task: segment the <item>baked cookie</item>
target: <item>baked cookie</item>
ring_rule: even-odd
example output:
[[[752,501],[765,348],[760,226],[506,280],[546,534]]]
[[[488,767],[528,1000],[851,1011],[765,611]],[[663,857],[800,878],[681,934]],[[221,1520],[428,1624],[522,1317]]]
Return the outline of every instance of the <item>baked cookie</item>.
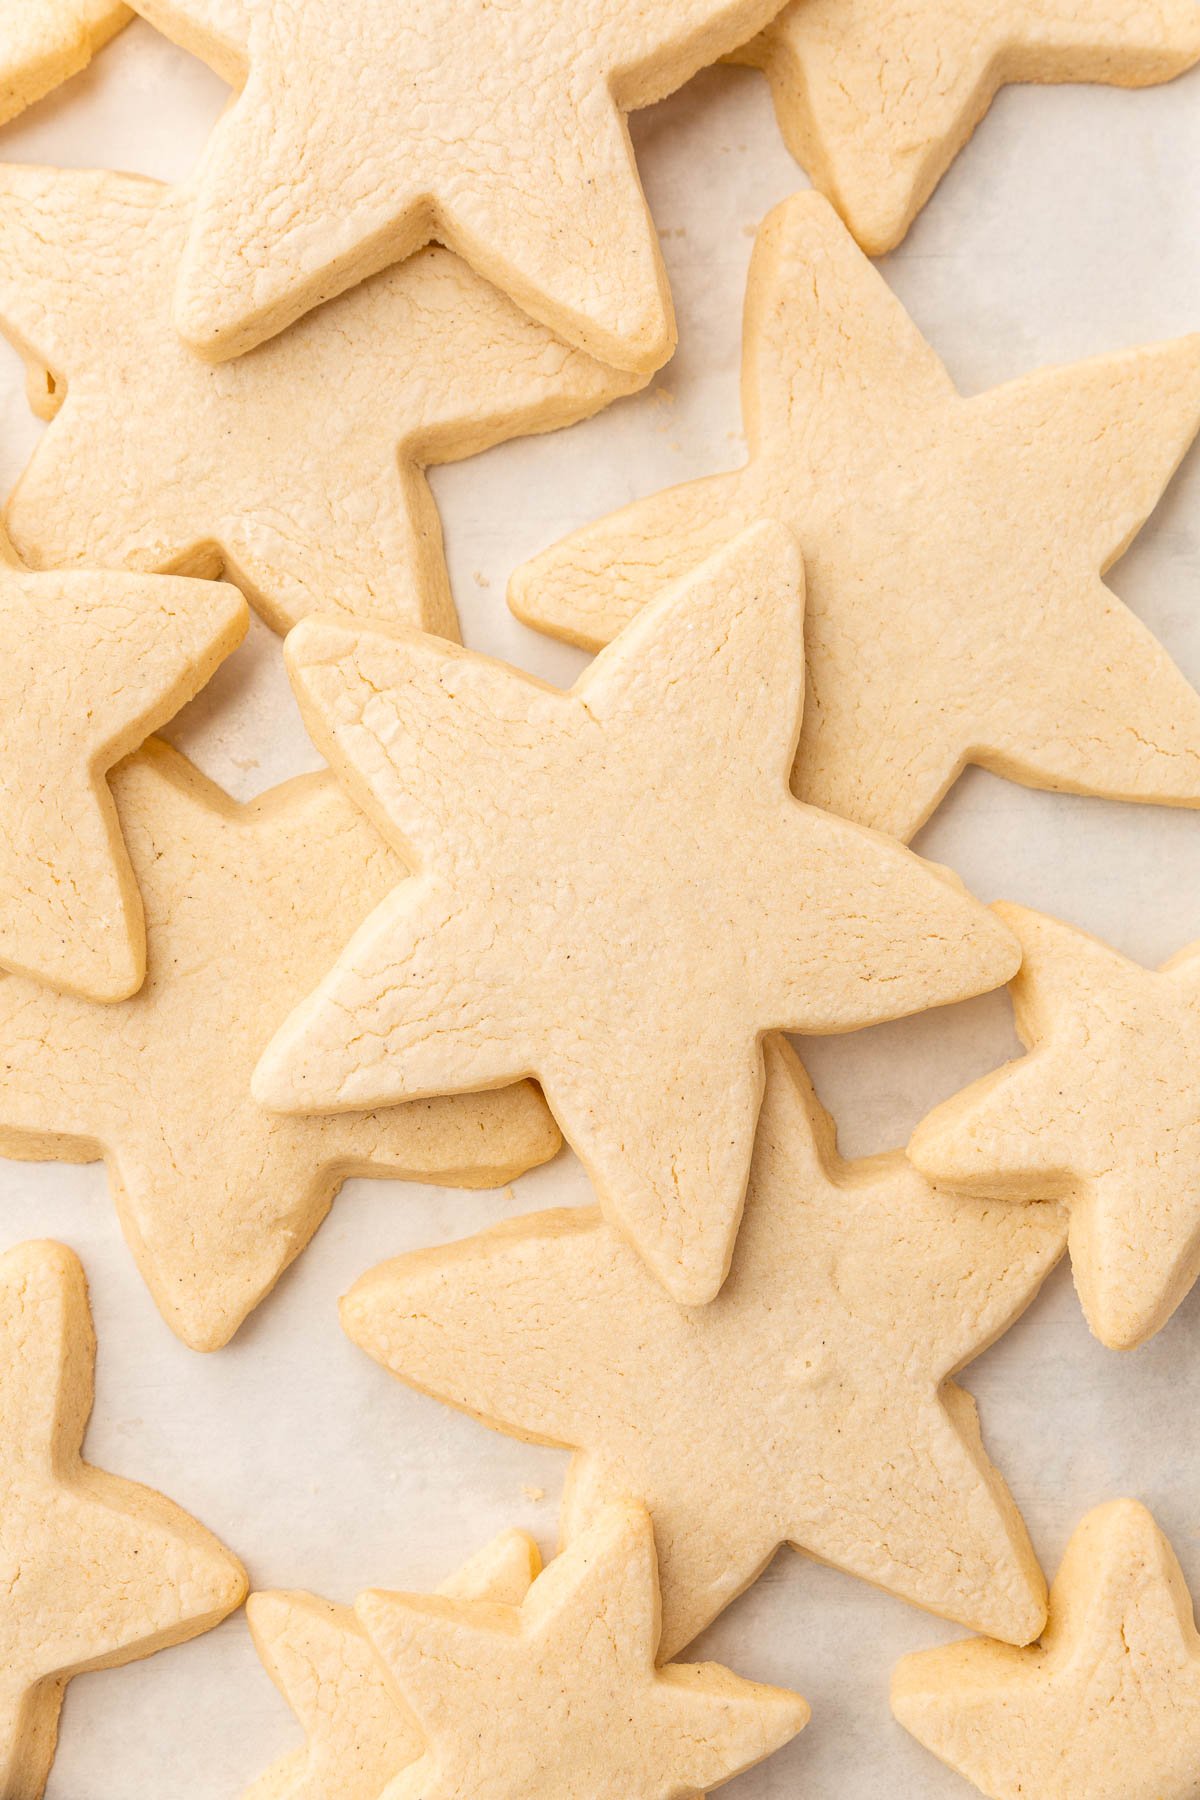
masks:
[[[361,1278],[341,1305],[347,1334],[404,1381],[517,1436],[574,1448],[563,1514],[564,1539],[572,1543],[612,1497],[642,1496],[654,1517],[662,1585],[664,1653],[674,1655],[757,1577],[783,1542],[936,1612],[1017,1643],[1034,1638],[1044,1622],[1045,1586],[1014,1503],[982,1448],[973,1400],[949,1378],[999,1336],[1028,1305],[1065,1246],[1065,1223],[1056,1207],[1020,1208],[933,1193],[899,1153],[842,1163],[831,1126],[786,1040],[773,1037],[746,1211],[730,1277],[711,1306],[680,1310],[594,1208],[533,1214],[444,1248],[406,1255]]]
[[[770,81],[781,131],[791,150],[870,255],[881,255],[899,243],[1002,86],[1014,82],[1101,82],[1132,88],[1168,81],[1200,59],[1200,9],[1195,0],[967,0],[792,0],[766,30],[730,58],[762,69]]]
[[[257,1592],[247,1601],[247,1619],[259,1654],[271,1678],[305,1729],[307,1744],[281,1758],[247,1790],[242,1800],[382,1800],[391,1781],[423,1754],[424,1744],[413,1716],[398,1698],[353,1611],[305,1593]],[[502,1533],[437,1591],[450,1599],[518,1608],[542,1569],[536,1545],[521,1531]]]
[[[239,1563],[193,1519],[155,1492],[85,1464],[79,1454],[92,1405],[95,1344],[83,1271],[75,1255],[57,1243],[28,1242],[0,1257],[0,1612],[0,1792],[6,1800],[37,1800],[44,1788],[55,1751],[59,1713],[67,1681],[84,1671],[118,1666],[206,1632],[241,1603],[247,1585]]]
[[[355,1609],[395,1690],[410,1709],[426,1743],[425,1754],[387,1787],[386,1800],[682,1800],[695,1800],[788,1743],[808,1722],[809,1709],[799,1695],[742,1680],[717,1664],[655,1666],[659,1635],[658,1592],[653,1529],[643,1507],[611,1506],[534,1581],[520,1606],[369,1591]]]
[[[808,566],[808,700],[793,787],[800,798],[906,840],[930,814],[968,761],[1034,786],[1172,804],[1200,804],[1200,699],[1158,644],[1099,578],[1136,535],[1200,425],[1200,336],[1040,372],[967,400],[823,199],[802,193],[773,212],[760,231],[751,270],[745,318],[744,407],[751,457],[745,468],[664,491],[571,535],[515,575],[510,603],[525,622],[591,648],[609,641],[665,583],[681,577],[754,519],[774,515],[794,527]]]
[[[513,437],[575,422],[642,384],[564,346],[447,251],[428,249],[308,318],[284,337],[231,367],[213,370],[182,346],[170,322],[170,292],[191,216],[189,195],[131,175],[0,166],[0,327],[26,358],[34,410],[54,418],[9,504],[8,524],[19,550],[35,564],[87,563],[212,574],[224,568],[270,625],[282,632],[317,605],[457,635],[437,511],[423,471],[427,464],[452,461]]]
[[[359,1115],[280,1119],[254,1105],[248,1084],[262,1044],[360,921],[403,878],[403,867],[327,774],[301,778],[238,807],[174,752],[154,742],[112,776],[117,807],[146,905],[149,956],[147,982],[134,999],[102,1009],[13,977],[0,980],[0,1154],[84,1162],[103,1157],[124,1232],[163,1316],[185,1342],[202,1351],[222,1346],[306,1244],[343,1180],[360,1173],[475,1187],[501,1184],[554,1153],[559,1138],[538,1094],[528,1086]]]
[[[136,991],[145,975],[145,936],[141,900],[107,781],[108,771],[191,699],[244,636],[248,615],[242,596],[231,586],[157,576],[87,572],[34,573],[20,566],[0,532],[0,966],[96,1001],[116,1001]]]
[[[977,1640],[912,1654],[898,1663],[892,1682],[892,1708],[899,1722],[931,1751],[994,1800],[1194,1800],[1200,1763],[1200,1646],[1188,1590],[1174,1553],[1144,1505],[1121,1499],[1088,1513],[1071,1539],[1051,1592],[1048,1625],[1039,1644],[1022,1650]]]
[[[654,603],[567,693],[430,637],[314,618],[289,635],[284,652],[306,722],[319,748],[419,873],[374,912],[321,985],[283,1025],[254,1074],[259,1104],[289,1113],[383,1105],[427,1094],[481,1090],[534,1073],[567,1140],[582,1158],[604,1208],[679,1302],[710,1301],[724,1280],[742,1207],[763,1081],[761,1038],[769,1027],[838,1032],[983,992],[1014,971],[1016,942],[951,876],[876,835],[795,804],[787,789],[803,697],[802,569],[790,534],[769,522],[751,530]]]
[[[6,0],[0,11],[0,125],[6,122],[86,66],[94,54],[132,17],[129,8],[118,0]]]
[[[909,1145],[909,1157],[930,1178],[966,1192],[1027,1200],[1057,1196],[1069,1205],[1071,1262],[1080,1299],[1093,1333],[1111,1349],[1134,1349],[1159,1330],[1190,1291],[1200,1270],[1200,944],[1191,945],[1156,972],[1133,963],[1085,932],[1014,904],[994,908],[1021,940],[1024,961],[1011,986],[1017,1029],[1030,1054],[1001,1068],[937,1107],[919,1126]]]
[[[614,365],[647,374],[666,360],[675,342],[667,282],[622,115],[661,99],[758,30],[779,10],[780,0],[588,0],[523,0],[519,7],[411,0],[402,7],[361,0],[137,0],[138,11],[240,90],[216,127],[200,168],[198,201],[179,275],[174,317],[185,340],[215,361],[242,354],[313,307],[437,238],[460,254],[532,316],[569,341]]]

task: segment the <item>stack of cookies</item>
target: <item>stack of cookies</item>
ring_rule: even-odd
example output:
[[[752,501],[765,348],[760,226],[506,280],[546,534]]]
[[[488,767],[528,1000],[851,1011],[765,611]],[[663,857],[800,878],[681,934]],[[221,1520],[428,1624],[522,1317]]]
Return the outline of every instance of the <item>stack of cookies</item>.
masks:
[[[956,873],[907,847],[969,764],[1044,791],[1200,809],[1200,693],[1102,578],[1149,517],[1200,429],[1200,335],[1108,352],[964,397],[870,259],[897,245],[1004,82],[1161,83],[1200,62],[1199,0],[1006,0],[1002,6],[839,0],[0,0],[0,122],[151,28],[208,65],[234,92],[184,182],[0,159],[0,322],[44,431],[6,506],[0,561],[0,1155],[104,1165],[117,1220],[166,1328],[194,1352],[228,1346],[354,1176],[497,1189],[540,1167],[543,1199],[577,1157],[593,1202],[506,1216],[481,1233],[365,1265],[340,1303],[346,1337],[422,1397],[431,1434],[442,1402],[505,1434],[571,1452],[554,1556],[514,1528],[482,1548],[447,1531],[441,1588],[343,1597],[259,1589],[245,1603],[253,1645],[304,1731],[244,1800],[694,1800],[784,1748],[808,1723],[808,1703],[689,1649],[786,1545],[974,1634],[905,1656],[892,1675],[892,1712],[913,1737],[992,1800],[1193,1800],[1200,1791],[1200,1641],[1177,1559],[1140,1499],[1096,1493],[1051,1587],[957,1372],[1015,1323],[1068,1250],[1082,1314],[1101,1346],[1130,1351],[1160,1332],[1200,1276],[1200,943],[1151,972],[1066,919],[972,896]],[[744,462],[641,497],[548,546],[512,573],[508,602],[521,622],[590,655],[569,689],[463,647],[429,468],[586,418],[648,386],[676,348],[671,295],[625,120],[722,60],[761,68],[804,181],[757,226],[743,313]],[[172,1501],[82,1461],[96,1354],[85,1274],[73,1248],[2,1232],[0,1255],[0,1800],[69,1800],[50,1774],[66,1682],[207,1632],[247,1600],[241,1563]],[[903,1148],[848,1160],[789,1035],[836,1036],[1009,988],[1024,1054],[935,1106]],[[155,733],[171,724],[245,639],[253,613],[272,632],[320,768],[239,803]],[[749,1796],[805,1790],[805,1743],[779,1760]],[[294,1391],[295,1432],[322,1432]]]

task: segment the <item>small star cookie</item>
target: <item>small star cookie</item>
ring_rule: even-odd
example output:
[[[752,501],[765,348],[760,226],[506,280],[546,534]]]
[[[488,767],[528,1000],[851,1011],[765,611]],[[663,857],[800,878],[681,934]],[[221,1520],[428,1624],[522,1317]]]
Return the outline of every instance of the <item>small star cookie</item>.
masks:
[[[1034,786],[1187,806],[1200,804],[1200,699],[1156,641],[1099,578],[1136,535],[1200,426],[1200,335],[1039,372],[966,400],[825,201],[803,193],[770,214],[756,243],[746,302],[743,397],[751,459],[743,469],[668,489],[575,533],[516,573],[509,598],[523,621],[590,648],[608,642],[665,583],[683,576],[746,525],[768,515],[786,521],[799,537],[809,576],[806,646],[810,687],[793,786],[801,799],[907,840],[928,817],[968,762]]]
[[[1059,1198],[1069,1205],[1071,1258],[1077,1290],[1091,1330],[1110,1349],[1134,1349],[1162,1327],[1196,1282],[1200,1263],[1200,943],[1185,949],[1156,972],[1134,964],[1087,933],[1016,905],[994,908],[1023,944],[1023,963],[1011,986],[1017,1029],[1030,1054],[1003,1067],[937,1107],[919,1126],[909,1146],[909,1157],[930,1178],[967,1192],[1019,1199]]]
[[[110,769],[191,699],[244,636],[248,616],[242,596],[231,586],[157,576],[86,572],[34,573],[20,567],[0,534],[0,966],[96,1001],[115,1001],[137,991],[145,975],[145,937],[141,901],[106,777]]]
[[[94,54],[132,17],[129,8],[118,0],[6,0],[0,14],[0,125],[6,122],[86,66]]]
[[[354,1175],[385,1176],[463,1186],[500,1185],[553,1154],[560,1139],[537,1092],[528,1086],[356,1115],[286,1119],[266,1113],[251,1100],[249,1079],[260,1048],[353,929],[402,879],[403,867],[327,774],[301,778],[239,807],[166,746],[153,743],[113,774],[117,807],[146,903],[149,954],[147,982],[137,995],[116,1007],[99,1008],[14,977],[0,980],[0,1154],[86,1162],[103,1156],[123,1230],[164,1318],[189,1345],[206,1351],[224,1344],[315,1232],[342,1181]]]
[[[897,1665],[892,1682],[892,1709],[898,1721],[926,1747],[993,1800],[1194,1800],[1200,1766],[1200,1646],[1187,1587],[1174,1553],[1144,1505],[1122,1499],[1089,1512],[1072,1537],[1051,1592],[1048,1625],[1039,1644],[1022,1650],[977,1639],[907,1656]]]
[[[10,502],[7,524],[20,551],[35,565],[86,563],[213,574],[223,567],[269,624],[281,632],[319,604],[364,617],[395,619],[458,636],[437,511],[424,474],[425,465],[462,458],[513,437],[575,422],[642,384],[564,346],[445,250],[428,249],[311,316],[285,336],[230,367],[213,370],[181,346],[169,318],[169,292],[187,234],[189,193],[132,176],[11,166],[0,168],[0,326],[26,359],[34,409],[53,418]]]
[[[807,1704],[794,1693],[745,1681],[716,1664],[655,1666],[659,1632],[657,1575],[651,1519],[641,1506],[611,1506],[534,1581],[520,1606],[378,1592],[363,1594],[355,1609],[394,1688],[411,1710],[427,1744],[424,1756],[390,1783],[380,1800],[694,1800],[767,1757],[798,1734],[810,1718]]]
[[[973,1400],[949,1378],[1002,1334],[1029,1303],[1063,1251],[1066,1225],[1056,1207],[1021,1208],[933,1193],[899,1153],[848,1164],[839,1159],[832,1126],[784,1039],[768,1040],[767,1081],[745,1215],[729,1280],[708,1307],[679,1309],[593,1208],[549,1212],[506,1223],[473,1239],[402,1257],[361,1278],[341,1305],[347,1333],[400,1378],[506,1432],[576,1450],[566,1488],[563,1534],[570,1543],[614,1496],[642,1496],[653,1515],[661,1568],[664,1653],[675,1654],[757,1577],[783,1542],[943,1615],[1020,1643],[1034,1637],[1044,1622],[1045,1586],[1014,1503],[983,1450]]]
[[[53,1242],[28,1242],[0,1257],[0,1792],[6,1800],[39,1800],[50,1771],[64,1689],[71,1677],[88,1670],[115,1667],[208,1631],[241,1603],[247,1585],[239,1563],[200,1525],[159,1494],[83,1463],[79,1454],[92,1405],[95,1344],[83,1271],[74,1253]]]
[[[279,1031],[254,1074],[259,1103],[288,1113],[383,1105],[428,1094],[480,1090],[535,1073],[565,1137],[583,1160],[603,1206],[679,1302],[707,1302],[722,1285],[742,1207],[763,1081],[761,1038],[768,1028],[839,1032],[983,992],[1014,971],[1015,941],[951,876],[876,835],[796,804],[787,789],[803,698],[802,569],[788,532],[769,523],[747,533],[647,610],[565,694],[510,668],[418,634],[311,619],[290,635],[284,650],[303,713],[318,747],[419,873],[373,913],[320,986]]]
[[[362,0],[137,0],[137,10],[169,36],[207,61],[240,92],[216,127],[200,169],[198,202],[179,272],[175,316],[181,335],[200,353],[217,360],[242,354],[316,305],[436,239],[455,250],[534,318],[603,361],[648,375],[674,346],[674,327],[662,261],[633,158],[623,113],[658,101],[761,28],[779,10],[780,0],[572,0],[523,0],[519,6],[410,0],[403,6]]]
[[[247,1618],[258,1652],[271,1677],[305,1729],[307,1744],[280,1759],[247,1790],[242,1800],[380,1800],[390,1781],[422,1756],[424,1743],[411,1713],[399,1700],[353,1611],[305,1593],[257,1592],[247,1601]],[[520,1530],[502,1533],[437,1591],[448,1598],[519,1608],[542,1567],[535,1543]]]
[[[881,255],[899,243],[1003,85],[1015,82],[1101,82],[1132,88],[1168,81],[1200,59],[1200,9],[1194,0],[994,0],[916,0],[793,0],[764,32],[730,58],[762,68],[771,83],[779,123],[788,146],[870,255]]]

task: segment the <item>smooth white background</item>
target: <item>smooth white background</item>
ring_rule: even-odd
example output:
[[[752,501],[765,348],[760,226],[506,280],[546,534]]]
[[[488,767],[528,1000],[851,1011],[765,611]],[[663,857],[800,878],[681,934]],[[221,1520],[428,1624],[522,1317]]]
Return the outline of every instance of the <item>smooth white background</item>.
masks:
[[[506,1214],[588,1198],[580,1168],[566,1155],[507,1193],[472,1196],[387,1183],[349,1185],[312,1246],[228,1349],[206,1359],[183,1348],[160,1320],[120,1240],[101,1168],[0,1164],[0,1248],[31,1235],[56,1235],[81,1252],[90,1278],[101,1352],[90,1460],[158,1486],[195,1512],[245,1558],[254,1586],[302,1586],[345,1600],[365,1585],[430,1586],[503,1526],[525,1525],[550,1553],[565,1457],[495,1435],[394,1383],[341,1336],[334,1301],[358,1274],[397,1251],[469,1233]],[[1169,87],[1135,94],[1078,88],[1005,91],[885,274],[967,393],[1035,367],[1200,328],[1200,70]],[[566,684],[584,659],[525,630],[505,610],[504,585],[514,565],[572,527],[672,481],[736,464],[742,453],[737,383],[742,291],[754,228],[768,208],[805,182],[780,141],[763,81],[752,72],[718,68],[632,123],[642,171],[663,239],[679,316],[680,352],[648,392],[569,432],[510,445],[434,476],[466,642]],[[1089,1338],[1064,1266],[1013,1332],[968,1371],[990,1450],[1011,1484],[1048,1572],[1080,1514],[1104,1498],[1136,1493],[1154,1508],[1200,1593],[1200,1431],[1190,1397],[1200,1376],[1200,1295],[1143,1351],[1118,1357]],[[962,1633],[787,1550],[701,1641],[701,1653],[807,1694],[815,1718],[793,1746],[728,1789],[730,1800],[950,1800],[969,1791],[890,1721],[888,1673],[900,1654]],[[1200,816],[1030,793],[973,770],[958,785],[917,846],[956,867],[982,898],[1013,897],[1079,922],[1150,964],[1200,935]],[[240,1615],[206,1638],[127,1669],[78,1679],[69,1692],[49,1800],[229,1800],[299,1733],[260,1667]],[[86,73],[0,134],[0,158],[187,174],[226,96],[212,74],[136,22]],[[850,1154],[899,1144],[930,1105],[1015,1050],[1003,996],[897,1026],[802,1047]],[[275,639],[261,627],[169,734],[213,776],[243,798],[316,761],[285,688]],[[1200,454],[1195,453],[1111,581],[1200,683]],[[16,360],[0,345],[0,480],[7,491],[35,440]],[[144,404],[155,404],[155,370],[146,368]]]

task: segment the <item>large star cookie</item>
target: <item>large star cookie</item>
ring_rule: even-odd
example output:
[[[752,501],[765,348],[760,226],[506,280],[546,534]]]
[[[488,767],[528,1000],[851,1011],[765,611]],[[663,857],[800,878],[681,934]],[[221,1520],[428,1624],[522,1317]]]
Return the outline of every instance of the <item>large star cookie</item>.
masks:
[[[799,1695],[742,1680],[715,1664],[655,1666],[659,1635],[658,1594],[653,1530],[644,1508],[613,1505],[535,1580],[520,1606],[374,1592],[361,1596],[355,1609],[396,1691],[411,1709],[426,1744],[425,1754],[386,1788],[384,1800],[640,1800],[694,1800],[774,1752],[804,1728],[810,1711]]]
[[[911,1655],[899,1662],[892,1681],[892,1707],[897,1718],[919,1741],[993,1800],[1194,1800],[1200,1766],[1200,1645],[1188,1591],[1174,1552],[1143,1505],[1123,1499],[1093,1510],[1073,1534],[1051,1592],[1048,1625],[1039,1644],[1023,1650],[976,1640]]]
[[[403,867],[327,775],[301,778],[239,807],[165,746],[152,744],[112,777],[118,809],[146,902],[149,948],[147,981],[137,996],[115,1007],[98,1008],[14,977],[0,980],[0,1150],[4,1155],[86,1161],[103,1156],[123,1229],[157,1303],[173,1329],[197,1350],[223,1344],[309,1240],[343,1180],[360,1173],[477,1187],[503,1183],[553,1153],[559,1138],[538,1094],[528,1086],[359,1115],[286,1119],[266,1113],[251,1100],[249,1081],[260,1047],[355,927],[403,876]]]
[[[1132,1349],[1158,1331],[1186,1296],[1200,1271],[1200,944],[1190,946],[1156,972],[1135,964],[1086,933],[1015,905],[995,909],[1021,940],[1024,961],[1012,987],[1017,1029],[1030,1054],[996,1071],[936,1108],[917,1128],[908,1153],[929,1178],[968,1192],[1021,1199],[1057,1197],[1069,1204],[1072,1269],[1085,1314],[1095,1335],[1110,1348]]]
[[[1200,336],[1038,373],[966,400],[824,200],[801,194],[775,211],[761,229],[752,264],[745,319],[744,403],[751,458],[743,469],[664,491],[573,534],[515,575],[511,603],[526,622],[592,648],[610,640],[665,582],[681,576],[755,518],[777,516],[796,530],[809,572],[809,695],[794,784],[799,797],[902,838],[912,836],[969,761],[1034,786],[1169,803],[1200,805],[1200,699],[1153,638],[1099,578],[1135,536],[1200,425]]]
[[[8,524],[19,549],[32,562],[227,571],[271,625],[282,631],[317,605],[457,635],[436,507],[424,475],[424,465],[461,458],[509,438],[574,422],[641,384],[562,344],[445,250],[429,249],[311,316],[287,335],[229,367],[213,370],[181,346],[169,318],[169,291],[188,229],[189,195],[133,176],[14,167],[0,168],[0,325],[28,360],[34,409],[54,418],[9,504]]]
[[[643,1496],[653,1515],[661,1564],[664,1650],[673,1655],[753,1581],[783,1542],[939,1613],[1018,1643],[1034,1637],[1043,1623],[1045,1587],[1016,1508],[982,1447],[973,1401],[949,1377],[1001,1334],[1028,1304],[1062,1252],[1066,1226],[1056,1207],[1021,1208],[933,1193],[899,1153],[847,1165],[838,1158],[833,1131],[786,1041],[773,1038],[746,1213],[729,1280],[709,1307],[681,1310],[650,1277],[622,1239],[590,1208],[544,1213],[504,1224],[474,1239],[400,1258],[363,1277],[342,1303],[347,1333],[402,1379],[513,1434],[576,1449],[566,1489],[564,1533],[571,1542],[612,1496]]]
[[[94,1000],[114,1001],[137,990],[146,972],[142,904],[107,781],[108,771],[191,698],[245,634],[246,605],[234,588],[182,579],[117,573],[33,573],[19,566],[0,534],[0,965]]]
[[[772,86],[779,123],[789,147],[871,255],[881,255],[899,242],[1001,88],[1011,82],[1101,82],[1134,88],[1171,79],[1200,58],[1200,7],[1192,0],[942,0],[907,0],[792,0],[775,22],[731,58],[763,68]]]
[[[608,1212],[680,1302],[711,1300],[727,1271],[744,1195],[763,1080],[761,1037],[770,1027],[837,1032],[976,994],[1013,972],[1015,941],[951,876],[876,835],[796,804],[786,789],[803,698],[801,566],[784,529],[767,523],[748,533],[649,609],[566,693],[434,639],[312,619],[291,634],[285,652],[304,714],[318,745],[418,871],[360,930],[325,981],[280,1030],[254,1075],[258,1100],[289,1112],[385,1104],[430,1093],[475,1091],[533,1073]]]
[[[0,124],[6,122],[86,66],[92,56],[130,19],[130,9],[119,0],[6,0],[0,10]]]
[[[247,1602],[247,1618],[262,1662],[305,1730],[306,1744],[281,1758],[247,1790],[242,1800],[380,1800],[392,1780],[421,1757],[425,1745],[412,1714],[397,1697],[353,1610],[302,1592],[256,1592]],[[535,1543],[521,1531],[507,1531],[483,1549],[437,1591],[450,1599],[519,1608],[542,1567]]]
[[[38,1800],[54,1756],[59,1712],[67,1680],[86,1670],[114,1667],[208,1631],[241,1602],[246,1584],[240,1565],[195,1521],[157,1493],[83,1463],[80,1452],[93,1397],[94,1339],[83,1272],[73,1253],[57,1244],[31,1241],[0,1257],[0,1658],[0,1793],[8,1800]]]
[[[368,0],[137,0],[139,12],[241,89],[214,132],[200,170],[198,202],[179,274],[175,314],[183,338],[216,360],[242,354],[316,305],[436,239],[454,249],[530,314],[570,341],[617,366],[648,373],[669,356],[675,336],[665,275],[622,114],[660,99],[759,29],[778,11],[780,0],[571,0],[522,0],[520,6],[413,0],[402,6]]]

